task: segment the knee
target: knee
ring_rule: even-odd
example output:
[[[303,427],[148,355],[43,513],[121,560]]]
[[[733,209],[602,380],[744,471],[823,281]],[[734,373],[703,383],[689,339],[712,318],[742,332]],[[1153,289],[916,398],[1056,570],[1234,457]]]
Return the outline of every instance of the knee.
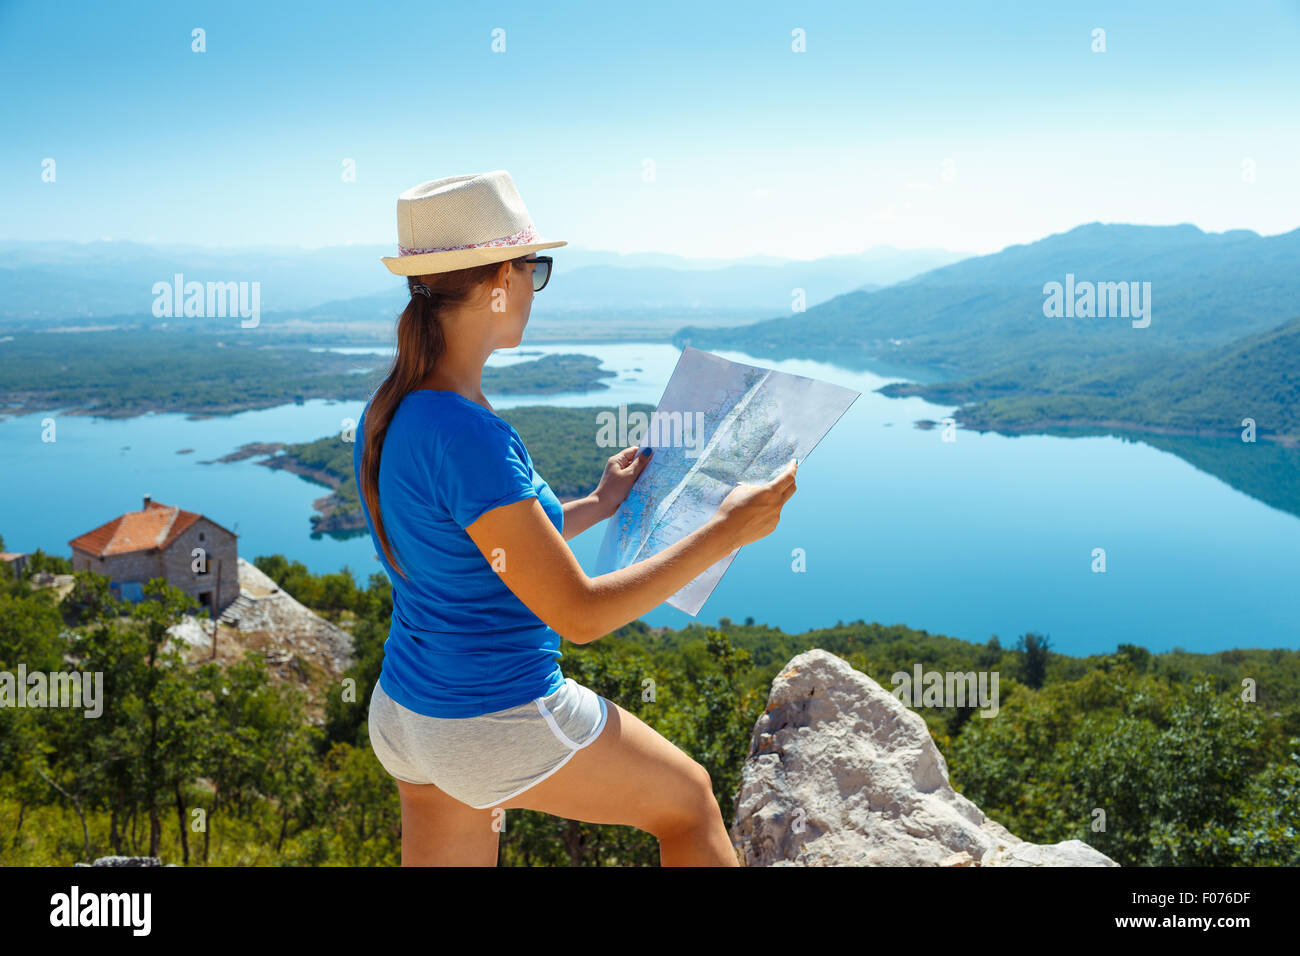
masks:
[[[693,763],[683,786],[679,788],[673,805],[666,808],[655,822],[650,832],[659,837],[664,835],[699,829],[713,826],[722,815],[713,790],[711,778],[706,769],[698,763]]]

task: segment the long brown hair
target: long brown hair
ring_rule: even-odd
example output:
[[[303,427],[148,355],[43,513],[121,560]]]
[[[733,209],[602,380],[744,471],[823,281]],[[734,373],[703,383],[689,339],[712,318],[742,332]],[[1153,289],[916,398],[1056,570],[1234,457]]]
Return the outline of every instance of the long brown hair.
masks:
[[[407,394],[418,388],[434,369],[446,346],[440,315],[443,309],[465,303],[482,287],[495,279],[503,263],[497,262],[480,266],[428,275],[407,277],[411,298],[397,321],[397,348],[390,371],[370,399],[365,413],[364,448],[360,470],[361,492],[382,548],[391,565],[406,579],[406,573],[399,567],[384,526],[379,499],[378,484],[382,448],[387,430],[396,411]],[[428,287],[432,295],[415,294],[414,290],[419,282]],[[511,260],[512,267],[523,268],[522,259]]]

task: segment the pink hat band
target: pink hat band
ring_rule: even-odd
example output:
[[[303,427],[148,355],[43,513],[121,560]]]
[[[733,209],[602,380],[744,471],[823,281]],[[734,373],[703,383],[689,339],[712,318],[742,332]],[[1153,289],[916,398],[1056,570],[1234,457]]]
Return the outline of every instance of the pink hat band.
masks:
[[[511,235],[501,238],[484,242],[442,247],[414,248],[407,248],[398,244],[399,256],[405,256],[442,252],[459,251],[469,249],[501,247],[525,244],[539,240],[534,225],[530,223],[527,227]]]

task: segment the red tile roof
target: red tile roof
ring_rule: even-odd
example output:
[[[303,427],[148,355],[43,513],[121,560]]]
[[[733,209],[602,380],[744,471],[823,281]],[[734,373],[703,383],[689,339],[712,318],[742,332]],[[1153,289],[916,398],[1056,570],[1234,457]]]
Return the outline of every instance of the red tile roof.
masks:
[[[151,501],[147,508],[124,514],[68,542],[71,547],[98,556],[102,556],[165,548],[203,516],[193,512]]]

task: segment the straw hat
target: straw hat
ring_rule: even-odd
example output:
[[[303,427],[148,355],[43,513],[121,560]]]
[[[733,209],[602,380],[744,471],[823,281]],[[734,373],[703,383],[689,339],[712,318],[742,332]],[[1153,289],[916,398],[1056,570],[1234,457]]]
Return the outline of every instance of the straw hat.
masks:
[[[484,173],[454,176],[425,182],[404,191],[397,200],[399,256],[381,258],[391,272],[403,276],[431,274],[488,264],[524,256],[534,251],[567,245],[567,241],[541,239],[508,171],[498,170]]]

